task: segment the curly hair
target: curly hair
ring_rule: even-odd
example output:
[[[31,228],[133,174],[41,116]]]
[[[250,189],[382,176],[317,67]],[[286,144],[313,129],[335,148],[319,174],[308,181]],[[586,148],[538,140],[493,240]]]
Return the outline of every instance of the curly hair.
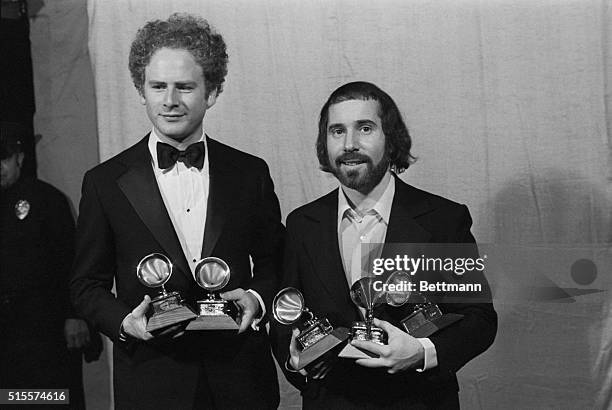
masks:
[[[226,50],[226,45],[221,35],[214,30],[204,18],[182,13],[173,13],[166,21],[160,20],[149,21],[143,27],[139,29],[131,46],[129,58],[129,68],[133,82],[138,91],[142,96],[145,79],[145,69],[155,52],[162,48],[179,49],[184,49],[190,52],[198,65],[202,67],[207,94],[214,89],[219,95],[222,91],[227,71],[228,56]]]
[[[412,144],[410,135],[397,106],[389,95],[372,83],[364,82],[350,82],[336,89],[330,96],[322,108],[320,114],[318,136],[316,143],[317,156],[320,164],[320,169],[325,172],[332,172],[327,149],[327,128],[329,112],[329,107],[334,104],[350,100],[373,100],[379,102],[379,115],[381,119],[383,132],[385,136],[385,153],[393,171],[399,174],[406,170],[416,159],[410,152]]]

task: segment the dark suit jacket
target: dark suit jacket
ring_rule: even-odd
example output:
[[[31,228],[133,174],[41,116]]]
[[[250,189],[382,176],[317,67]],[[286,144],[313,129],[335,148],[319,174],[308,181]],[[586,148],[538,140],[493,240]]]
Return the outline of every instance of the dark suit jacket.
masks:
[[[368,405],[379,407],[389,406],[403,408],[414,406],[436,407],[457,401],[458,386],[455,373],[470,360],[490,346],[494,339],[497,326],[497,317],[491,303],[458,303],[440,305],[443,312],[455,312],[465,314],[465,319],[429,337],[437,349],[438,367],[422,373],[411,371],[389,376],[385,370],[363,368],[346,359],[338,360],[330,372],[322,381],[306,380],[299,374],[286,372],[287,379],[302,391],[305,407]],[[282,286],[294,286],[302,291],[307,306],[316,313],[327,317],[334,326],[350,327],[353,320],[360,320],[359,312],[350,299],[348,286],[339,249],[337,231],[337,216],[338,190],[334,191],[292,212],[287,219],[287,235]],[[471,220],[467,207],[407,185],[395,176],[396,186],[385,243],[475,243],[470,231]],[[271,328],[274,339],[273,349],[279,363],[284,363],[288,354],[290,331],[287,327],[274,323]],[[389,321],[400,329],[399,320],[411,313],[412,306],[394,308],[383,306],[375,311],[375,316]],[[384,258],[387,247],[383,251]]]
[[[224,407],[275,407],[278,402],[278,386],[265,331],[256,332],[250,329],[242,335],[220,331],[193,331],[175,340],[160,342],[140,342],[128,349],[117,342],[122,319],[147,295],[157,292],[144,286],[136,278],[136,267],[141,258],[153,252],[165,254],[174,264],[173,274],[165,286],[169,291],[179,291],[188,302],[194,302],[206,294],[194,280],[160,193],[152,168],[147,136],[134,146],[87,172],[84,178],[77,229],[77,243],[71,290],[72,299],[79,312],[92,321],[115,342],[114,357],[115,404],[119,408],[191,408],[196,396],[209,402],[198,402],[196,406],[213,405]],[[276,289],[284,231],[280,218],[280,208],[265,161],[207,138],[210,169],[209,194],[202,257],[215,256],[224,259],[231,268],[231,279],[225,290],[239,288],[256,290],[268,307]],[[116,297],[110,292],[115,280]],[[249,256],[254,260],[252,271]]]

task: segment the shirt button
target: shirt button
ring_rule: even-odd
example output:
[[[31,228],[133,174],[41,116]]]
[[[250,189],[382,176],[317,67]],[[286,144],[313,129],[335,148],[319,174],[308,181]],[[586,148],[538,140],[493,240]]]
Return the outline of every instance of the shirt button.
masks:
[[[362,241],[366,239],[366,235],[362,235],[361,237],[360,235],[360,238]]]
[[[190,211],[190,209],[188,209],[185,211],[189,213]]]
[[[195,257],[193,260],[194,264],[196,261]]]

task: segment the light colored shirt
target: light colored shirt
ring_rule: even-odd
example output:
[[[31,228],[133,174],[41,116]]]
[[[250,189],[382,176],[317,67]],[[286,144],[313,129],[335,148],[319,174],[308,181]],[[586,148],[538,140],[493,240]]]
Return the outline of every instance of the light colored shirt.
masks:
[[[149,137],[148,147],[151,154],[154,173],[162,198],[171,220],[190,268],[192,275],[195,279],[195,267],[200,259],[204,237],[204,230],[207,213],[207,206],[209,191],[209,166],[208,155],[205,155],[203,166],[201,170],[195,167],[188,167],[182,162],[178,161],[173,167],[166,169],[159,169],[157,158],[157,143],[162,142],[153,129]],[[207,152],[207,144],[204,135],[196,142],[203,141],[205,145],[205,152]]]
[[[364,210],[361,214],[349,204],[349,200],[343,190],[339,189],[338,202],[338,238],[341,250],[345,272],[349,287],[362,277],[370,276],[366,270],[372,260],[380,257],[385,239],[391,211],[392,202],[395,191],[395,179],[390,178],[380,198],[367,197],[361,205]]]
[[[157,142],[162,142],[153,128],[149,136],[148,145],[152,160],[152,165],[156,180],[164,203],[190,268],[195,281],[195,268],[201,257],[207,213],[210,180],[208,148],[204,130],[198,142],[203,141],[205,145],[205,155],[202,170],[195,167],[187,167],[183,162],[177,161],[175,165],[167,169],[159,169],[157,158]],[[250,289],[246,291],[255,296],[259,303],[262,313],[259,318],[253,321],[252,326],[257,331],[259,322],[266,312],[262,297],[255,291]]]
[[[367,271],[367,267],[372,265],[372,260],[381,256],[383,245],[385,241],[395,190],[395,179],[392,175],[390,179],[384,178],[360,204],[360,212],[351,204],[341,186],[338,193],[338,215],[337,220],[339,245],[346,277],[350,288],[352,284],[361,278],[372,275]],[[416,338],[424,348],[424,367],[416,370],[420,372],[438,366],[437,353],[434,345],[429,338]]]

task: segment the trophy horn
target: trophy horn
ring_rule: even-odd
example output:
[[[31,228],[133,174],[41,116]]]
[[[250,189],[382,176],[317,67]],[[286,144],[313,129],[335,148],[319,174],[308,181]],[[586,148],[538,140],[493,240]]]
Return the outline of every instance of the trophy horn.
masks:
[[[195,269],[195,280],[199,286],[211,292],[219,290],[223,288],[228,284],[231,275],[229,265],[223,260],[216,257],[207,257],[198,262]]]
[[[291,287],[287,287],[278,292],[273,301],[272,307],[274,318],[280,323],[284,325],[290,325],[296,323],[300,318],[306,309],[304,299],[302,294],[298,289]]]
[[[173,266],[167,256],[157,253],[153,253],[142,258],[137,267],[137,276],[140,282],[144,285],[151,288],[158,287],[162,287],[171,278]]]
[[[374,283],[376,279],[372,277],[364,277],[355,282],[351,287],[350,294],[352,301],[359,307],[366,309],[366,311],[371,311],[377,305],[383,303],[382,298],[384,296],[382,292],[374,290]]]
[[[389,291],[385,292],[386,303],[391,306],[396,307],[402,306],[408,302],[412,293],[410,290],[404,290],[400,291]],[[389,275],[384,284],[391,285],[397,285],[406,284],[411,282],[411,277],[408,273],[401,271],[395,271]]]

